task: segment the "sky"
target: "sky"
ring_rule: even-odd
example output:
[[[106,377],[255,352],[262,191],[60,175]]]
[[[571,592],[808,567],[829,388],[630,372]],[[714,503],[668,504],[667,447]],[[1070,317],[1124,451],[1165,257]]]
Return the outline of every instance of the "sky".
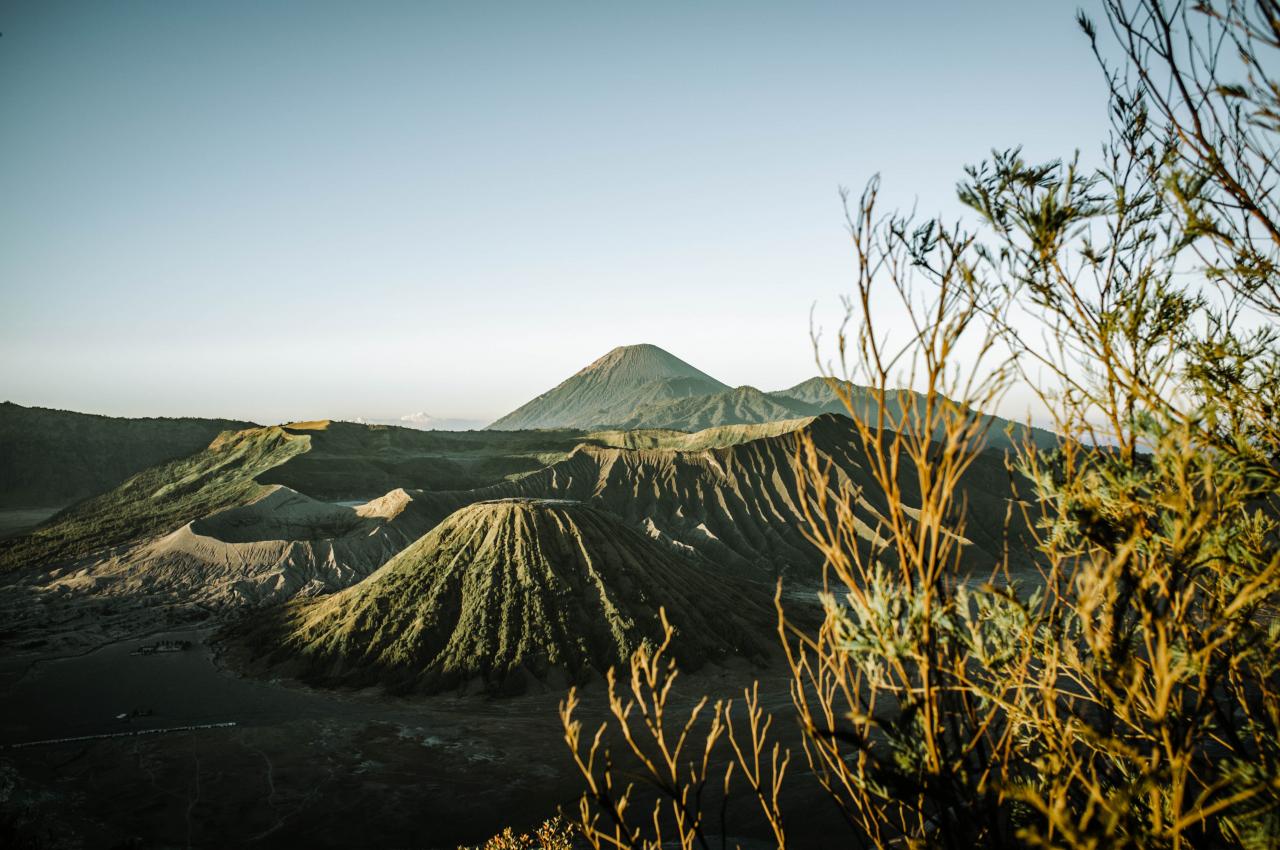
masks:
[[[218,415],[267,423],[310,418],[394,417],[422,410],[439,417],[491,420],[554,385],[616,345],[650,341],[730,384],[778,390],[816,374],[809,316],[831,332],[854,270],[837,190],[881,174],[886,203],[954,217],[961,170],[996,149],[1021,144],[1033,160],[1097,150],[1107,128],[1105,85],[1074,20],[1076,4],[1056,2],[630,3],[12,2],[0,2],[0,400],[115,415]]]

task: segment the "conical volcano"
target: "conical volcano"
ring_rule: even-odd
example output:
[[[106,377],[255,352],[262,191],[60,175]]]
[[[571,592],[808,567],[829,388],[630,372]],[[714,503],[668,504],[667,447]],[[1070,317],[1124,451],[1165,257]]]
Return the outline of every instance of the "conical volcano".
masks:
[[[733,654],[762,657],[775,619],[767,593],[755,585],[713,577],[666,545],[650,539],[608,513],[573,501],[509,499],[476,503],[459,510],[360,584],[322,600],[288,605],[271,617],[246,627],[238,640],[278,673],[318,683],[359,687],[380,684],[394,691],[432,692],[472,684],[508,694],[524,690],[531,680],[578,681],[623,662],[645,641],[661,641],[660,605],[678,630],[671,651],[685,669]]]
[[[621,423],[634,418],[638,408],[655,403],[722,392],[731,388],[655,345],[642,344],[617,347],[555,387],[487,426],[495,430],[517,430],[547,428],[590,428]]]

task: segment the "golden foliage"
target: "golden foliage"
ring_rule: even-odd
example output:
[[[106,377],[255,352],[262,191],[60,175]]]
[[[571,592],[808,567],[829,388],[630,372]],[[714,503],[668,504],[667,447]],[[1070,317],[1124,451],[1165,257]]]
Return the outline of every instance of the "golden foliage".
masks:
[[[557,816],[543,822],[531,833],[516,834],[512,828],[508,827],[479,846],[471,848],[459,848],[459,850],[573,850],[574,840],[577,831],[574,824],[565,822],[561,817]]]
[[[1280,210],[1273,197],[1280,91],[1268,75],[1280,50],[1280,11],[1270,2],[1189,5],[1108,0],[1108,19],[1128,63],[1127,74],[1106,66],[1116,126],[1100,167],[1086,171],[1077,161],[1027,164],[1016,149],[969,170],[960,198],[981,216],[980,232],[877,213],[874,180],[847,217],[858,271],[830,382],[857,421],[855,441],[885,511],[869,514],[859,488],[833,481],[814,446],[802,440],[796,452],[809,533],[827,560],[822,624],[807,630],[778,615],[805,762],[849,827],[849,841],[862,846],[1107,848],[1270,847],[1280,844],[1280,303]],[[684,717],[668,718],[675,668],[664,660],[665,645],[632,658],[629,692],[609,680],[610,721],[585,740],[573,693],[561,708],[567,738],[587,785],[580,812],[584,838],[595,848],[695,847],[741,828],[723,821],[734,779],[742,776],[778,848],[788,846],[784,789],[791,759],[753,688],[734,715],[732,702],[700,702]],[[993,562],[985,582],[961,575],[966,520],[959,482],[985,445],[984,417],[1015,384],[1033,391],[1062,438],[1048,451],[1027,439],[1009,459],[1008,536],[1031,535],[1034,558]],[[606,733],[614,733],[657,796],[651,810],[633,811],[634,786],[620,784]],[[914,402],[890,404],[898,384],[917,391]],[[890,333],[882,319],[894,305],[905,320]],[[879,404],[852,399],[850,379]],[[1237,65],[1220,59],[1223,44],[1237,48]]]

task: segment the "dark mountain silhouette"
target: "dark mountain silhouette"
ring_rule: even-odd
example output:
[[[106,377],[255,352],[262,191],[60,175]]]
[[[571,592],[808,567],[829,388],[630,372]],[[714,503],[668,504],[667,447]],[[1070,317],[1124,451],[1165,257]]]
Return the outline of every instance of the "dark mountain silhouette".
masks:
[[[0,508],[41,506],[52,508],[66,505],[111,489],[138,472],[161,463],[192,454],[206,447],[221,432],[252,427],[253,423],[221,419],[181,418],[151,418],[129,419],[18,405],[4,401],[0,409]]]

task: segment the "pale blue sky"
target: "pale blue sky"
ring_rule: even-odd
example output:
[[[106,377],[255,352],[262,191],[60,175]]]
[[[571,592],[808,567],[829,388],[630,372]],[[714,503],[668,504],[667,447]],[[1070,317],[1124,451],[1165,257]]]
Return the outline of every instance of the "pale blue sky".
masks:
[[[0,5],[0,399],[119,415],[224,415],[264,421],[317,417],[394,416],[422,409],[438,416],[492,419],[542,391],[618,343],[653,342],[727,382],[776,390],[815,373],[807,332],[811,304],[831,323],[851,267],[836,190],[882,172],[888,199],[929,211],[955,212],[954,187],[963,167],[994,147],[1022,143],[1035,158],[1095,150],[1105,133],[1106,103],[1100,76],[1073,21],[1076,4],[1051,2],[940,3],[517,3],[41,2]]]

